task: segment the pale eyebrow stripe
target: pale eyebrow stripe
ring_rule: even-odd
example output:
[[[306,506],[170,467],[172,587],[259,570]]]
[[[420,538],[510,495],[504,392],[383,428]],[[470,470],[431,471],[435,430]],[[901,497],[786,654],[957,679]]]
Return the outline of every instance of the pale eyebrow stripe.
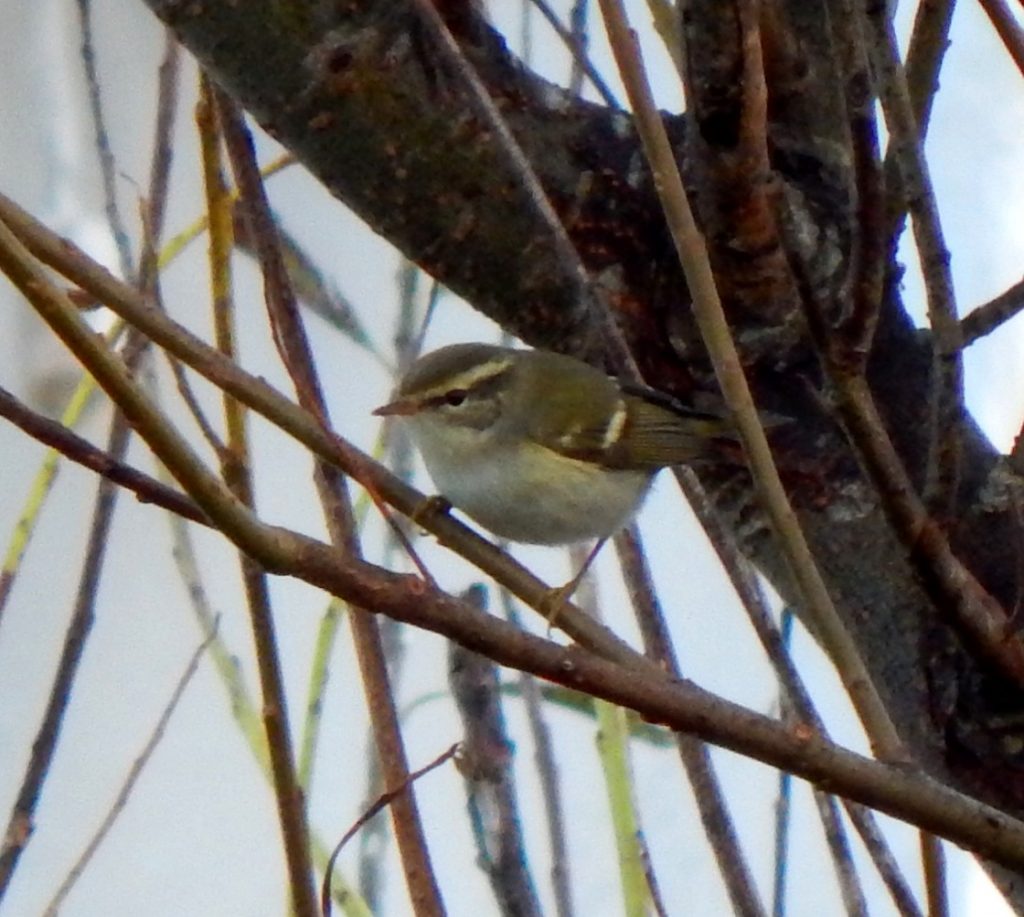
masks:
[[[489,361],[484,364],[474,367],[446,380],[443,384],[436,385],[424,393],[427,397],[454,389],[452,388],[471,389],[481,383],[494,378],[503,373],[513,364],[508,358],[500,361]]]

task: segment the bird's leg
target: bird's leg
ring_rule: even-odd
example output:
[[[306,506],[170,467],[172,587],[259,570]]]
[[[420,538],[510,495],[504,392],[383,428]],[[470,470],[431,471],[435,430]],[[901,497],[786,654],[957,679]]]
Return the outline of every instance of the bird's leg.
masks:
[[[563,603],[569,601],[576,591],[599,552],[607,540],[607,535],[597,541],[577,573],[566,583],[560,587],[549,589],[543,598],[539,609],[547,620],[549,631],[555,626],[558,614]]]

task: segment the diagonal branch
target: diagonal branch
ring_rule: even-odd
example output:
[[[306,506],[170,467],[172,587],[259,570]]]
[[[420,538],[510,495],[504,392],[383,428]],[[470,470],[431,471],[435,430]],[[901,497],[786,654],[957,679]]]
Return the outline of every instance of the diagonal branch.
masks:
[[[58,422],[45,417],[31,410],[6,389],[0,387],[0,414],[36,440],[56,450],[69,459],[134,492],[143,503],[152,503],[199,524],[208,525],[208,521],[193,501],[183,494],[118,459],[109,452],[99,448]]]

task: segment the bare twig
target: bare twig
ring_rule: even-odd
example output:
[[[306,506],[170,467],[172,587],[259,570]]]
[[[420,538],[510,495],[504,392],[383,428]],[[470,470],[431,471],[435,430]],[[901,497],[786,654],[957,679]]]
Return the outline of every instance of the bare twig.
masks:
[[[425,775],[455,757],[459,751],[459,745],[456,743],[428,764],[421,768],[408,774],[404,783],[385,792],[369,807],[345,833],[332,852],[328,861],[321,890],[321,909],[324,917],[331,917],[330,885],[334,866],[338,856],[346,844],[359,830],[364,825],[386,806],[390,805],[400,796],[406,794],[411,785]]]
[[[653,890],[647,879],[655,875],[642,828],[635,790],[635,779],[625,710],[597,698],[591,700],[597,728],[594,738],[608,803],[609,825],[615,845],[624,917],[646,917]],[[582,576],[578,584],[578,600],[582,608],[595,619],[601,619],[602,613],[597,579],[592,571]],[[585,570],[592,551],[583,543],[569,545],[568,552],[571,570]]]
[[[870,83],[869,61],[860,30],[849,26],[854,19],[853,5],[862,0],[845,0],[836,14],[830,15],[833,39],[844,83],[846,109],[857,192],[857,231],[851,256],[854,281],[846,314],[837,330],[837,337],[845,343],[845,355],[856,365],[863,366],[869,357],[882,303],[888,239],[886,230],[885,183],[880,161],[874,95],[865,89]]]
[[[677,734],[676,743],[683,766],[691,785],[704,830],[729,894],[735,913],[743,915],[760,915],[765,913],[722,790],[706,747],[691,736]],[[643,638],[647,654],[658,662],[674,679],[683,677],[659,600],[656,595],[637,527],[631,525],[615,536],[614,541],[623,575]]]
[[[81,42],[80,53],[85,73],[95,138],[95,144],[99,157],[104,193],[104,203],[107,220],[119,256],[121,276],[128,281],[133,278],[134,270],[129,233],[126,228],[117,201],[116,182],[118,170],[107,130],[102,101],[102,94],[96,61],[92,30],[92,0],[77,0],[80,20]]]
[[[1019,71],[1024,75],[1024,30],[1008,7],[1004,0],[979,0],[980,4],[988,16]]]
[[[820,790],[816,789],[813,794],[832,857],[846,913],[852,917],[868,917],[867,906],[852,855],[848,838],[843,827],[837,803],[835,797]]]
[[[173,130],[176,117],[179,92],[180,47],[171,29],[164,29],[164,55],[159,67],[157,104],[154,131],[155,137],[150,172],[148,203],[145,213],[150,235],[154,243],[162,238],[165,220],[167,195],[166,191],[173,158]]]
[[[964,346],[966,347],[995,330],[1001,325],[1024,310],[1024,279],[1018,282],[991,300],[977,307],[964,316],[961,323]]]
[[[278,644],[267,575],[261,565],[244,553],[239,555],[243,586],[249,612],[261,689],[261,711],[279,820],[282,832],[289,879],[288,885],[292,906],[297,917],[317,917],[312,864],[304,796],[296,776],[282,668],[278,654]],[[225,468],[224,476],[232,490],[244,504],[252,506],[252,485],[243,462],[247,459],[247,452],[239,452],[235,463]]]
[[[293,907],[299,915],[316,915],[316,903],[303,790],[297,775],[274,622],[264,576],[248,558],[243,556],[242,562],[263,697],[264,718],[274,784],[288,867]],[[249,218],[255,223],[254,212],[259,205],[253,197],[252,171],[258,175],[251,151],[247,148],[249,139],[232,104],[206,84],[206,104],[215,103],[218,118],[240,187],[241,201]],[[231,425],[228,448],[222,452],[223,476],[240,500],[251,508],[254,504],[251,475],[248,465],[249,449],[244,418],[228,400],[224,406]],[[233,334],[222,324],[219,330],[220,346],[232,347]],[[274,282],[264,265],[265,289],[269,290]],[[210,193],[216,196],[216,179],[208,170],[207,177],[215,181]],[[278,328],[274,326],[275,338],[281,346]],[[259,229],[253,235],[260,237]]]
[[[778,790],[775,803],[773,865],[772,917],[784,917],[786,910],[786,890],[789,873],[789,843],[792,820],[792,798],[793,780],[792,775],[780,770],[778,780]],[[791,607],[787,606],[782,610],[780,629],[782,647],[788,652],[795,615]],[[784,721],[788,710],[792,710],[792,703],[784,693],[780,698],[780,712]]]
[[[204,525],[209,524],[195,503],[185,495],[125,463],[79,436],[58,422],[45,417],[31,410],[5,389],[0,386],[0,414],[35,439],[56,450],[69,459],[134,492],[142,502],[155,504],[183,517]]]
[[[133,763],[106,815],[51,899],[44,913],[45,917],[57,917],[60,905],[70,892],[107,836],[128,802],[138,780],[165,735],[168,725],[180,701],[197,670],[204,653],[214,638],[212,631],[194,651],[142,750]]]
[[[568,85],[570,92],[578,96],[582,93],[583,71],[580,65],[579,58],[585,58],[589,41],[588,20],[588,0],[574,0],[573,4],[569,11],[569,29],[573,45],[581,53],[575,54],[570,70]]]
[[[92,520],[73,610],[65,635],[59,661],[43,717],[31,747],[32,751],[9,819],[0,854],[0,901],[4,897],[33,827],[34,815],[52,762],[72,691],[95,615],[95,600],[109,536],[117,490],[113,483],[105,479],[100,482],[95,501]],[[106,451],[119,462],[127,450],[130,430],[120,412],[116,412],[112,421]]]
[[[541,690],[535,678],[528,673],[522,672],[518,680],[520,694],[523,700],[534,748],[534,761],[541,788],[548,839],[551,851],[551,880],[558,917],[572,917],[573,913],[569,860],[565,829],[565,815],[557,762],[554,752],[550,728],[542,710]],[[500,589],[500,595],[506,619],[517,628],[522,627],[514,601],[507,589]]]
[[[920,837],[921,851],[929,917],[949,917],[949,905],[946,880],[945,856],[941,840],[934,835],[926,832],[921,832]]]
[[[923,144],[926,138],[934,99],[938,91],[940,70],[950,43],[949,37],[956,0],[931,0],[918,4],[908,46],[905,71],[919,142]],[[907,210],[900,166],[895,146],[890,146],[885,158],[884,169],[887,200],[886,233],[888,254],[887,263],[892,264],[905,223]],[[851,22],[853,13],[861,14],[851,9]]]
[[[4,612],[24,559],[38,526],[41,510],[57,479],[61,467],[60,453],[52,448],[44,457],[35,476],[9,539],[0,567],[0,626],[4,619]],[[98,387],[88,374],[83,373],[60,417],[61,426],[67,427],[79,422],[98,394]],[[126,326],[123,321],[117,320],[104,336],[112,345],[120,338]]]
[[[928,0],[918,4],[907,48],[905,71],[919,142],[924,142],[935,97],[938,91],[941,66],[950,43],[949,34],[956,0]],[[894,159],[887,158],[887,187],[894,174],[889,172],[890,165],[896,170],[897,165]]]
[[[402,373],[420,353],[439,287],[437,281],[431,281],[427,304],[421,318],[417,298],[420,278],[425,276],[415,264],[403,259],[396,270],[396,285],[398,289],[398,314],[393,338],[394,356],[388,363]],[[390,838],[390,826],[387,819],[379,817],[368,823],[361,836],[357,863],[359,887],[370,907],[379,911]],[[380,434],[389,466],[403,480],[412,481],[414,452],[408,430],[386,419]],[[388,513],[388,526],[381,563],[391,568],[397,556],[411,557],[418,570],[428,572],[407,539],[408,524]],[[381,622],[381,636],[392,684],[397,684],[403,673],[406,656],[403,625],[384,618]],[[378,795],[385,784],[370,725],[370,740],[366,745],[366,798],[371,799]],[[325,625],[321,630],[325,650],[334,637]],[[313,684],[311,672],[310,703],[325,686]],[[322,645],[318,635],[318,652]]]
[[[848,816],[856,829],[889,893],[898,913],[903,917],[923,917],[923,912],[915,899],[914,895],[881,830],[872,810],[868,807],[845,799],[844,804]]]
[[[477,859],[486,873],[502,915],[538,915],[542,913],[528,865],[522,832],[513,766],[512,743],[507,732],[499,694],[497,668],[491,661],[456,644],[450,644],[448,664],[449,684],[464,727],[460,772],[465,782],[477,846]],[[483,586],[476,586],[463,595],[466,600],[483,608]]]
[[[223,457],[227,447],[222,439],[206,416],[195,394],[189,381],[185,370],[180,361],[173,358],[168,358],[171,371],[178,392],[186,408],[192,417],[201,434],[216,455]]]
[[[863,14],[872,61],[879,79],[882,107],[891,137],[891,151],[898,165],[920,257],[932,335],[932,382],[930,398],[930,438],[925,500],[931,511],[943,518],[952,517],[956,504],[961,460],[962,422],[965,415],[963,385],[962,340],[949,259],[926,158],[920,141],[909,90],[888,8],[882,4]]]
[[[620,109],[620,104],[593,64],[584,45],[580,42],[577,34],[564,25],[546,0],[528,0],[532,5],[538,9],[572,55],[574,64],[590,81],[596,91],[609,108]]]

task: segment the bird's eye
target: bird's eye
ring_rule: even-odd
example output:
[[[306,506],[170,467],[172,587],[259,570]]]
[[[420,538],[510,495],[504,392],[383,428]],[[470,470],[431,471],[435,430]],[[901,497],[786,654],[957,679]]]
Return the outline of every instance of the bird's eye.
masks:
[[[467,395],[466,389],[454,389],[445,393],[443,400],[446,404],[453,407],[457,407],[461,405],[465,402]]]

